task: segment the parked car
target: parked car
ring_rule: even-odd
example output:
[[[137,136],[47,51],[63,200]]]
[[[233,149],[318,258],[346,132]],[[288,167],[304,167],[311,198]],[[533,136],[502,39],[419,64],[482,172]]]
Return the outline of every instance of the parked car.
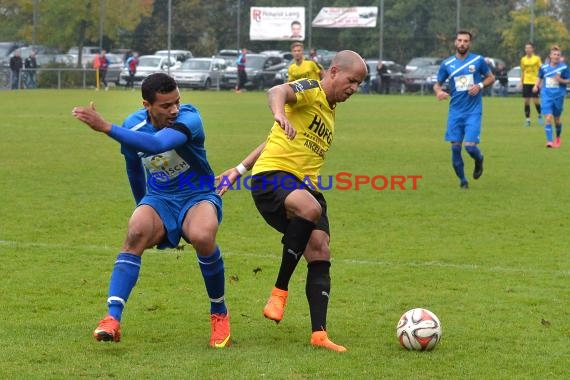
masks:
[[[82,60],[80,64],[84,67],[88,67],[88,62],[92,62],[95,55],[100,52],[100,48],[97,46],[83,46],[82,51]],[[78,47],[74,46],[69,49],[67,53],[71,55],[75,58],[75,62],[78,63],[78,59],[79,51]]]
[[[170,56],[175,58],[175,60],[180,62],[184,62],[188,59],[193,57],[193,55],[191,51],[185,50],[170,50]],[[154,53],[154,55],[163,56],[168,56],[169,51],[167,50],[159,50]]]
[[[220,81],[222,74],[227,67],[226,62],[223,58],[192,58],[187,60],[177,69],[172,71],[172,75],[180,87],[198,88],[205,89],[212,87],[217,87]]]
[[[405,92],[404,77],[403,67],[393,61],[383,60],[383,64],[386,66],[390,80],[390,84],[389,93],[401,93]],[[368,68],[369,74],[365,80],[360,86],[360,91],[367,93],[370,92],[380,92],[380,84],[377,74],[378,59],[365,59]]]
[[[287,66],[287,62],[278,56],[270,56],[259,54],[246,54],[246,67],[247,81],[245,85],[246,89],[263,89],[272,86],[275,80],[275,74],[280,70]],[[237,67],[234,61],[225,71],[222,76],[220,84],[220,87],[228,89],[235,88],[237,81]]]
[[[509,94],[513,94],[522,93],[521,80],[521,70],[520,66],[517,66],[510,69],[507,74],[508,79],[507,92]]]
[[[76,59],[72,55],[66,54],[36,54],[36,61],[39,67],[54,66],[72,66],[76,64]]]
[[[160,72],[174,71],[176,69],[180,66],[180,62],[176,61],[175,58],[171,56],[169,61],[167,56],[151,55],[144,55],[139,57],[139,62],[134,80],[134,85],[140,85],[143,80],[149,75],[153,73]],[[129,75],[128,68],[124,67],[120,74],[118,85],[126,85]]]
[[[41,62],[48,60],[55,55],[59,54],[58,53],[57,49],[53,48],[49,48],[42,45],[33,45],[29,46],[21,46],[14,50],[9,54],[7,58],[6,65],[9,65],[9,59],[13,57],[16,51],[19,51],[21,56],[22,60],[24,60],[29,57],[31,52],[34,51],[36,54],[36,61],[39,67],[41,66]]]
[[[109,66],[107,70],[106,78],[107,82],[114,83],[118,85],[119,83],[120,75],[125,65],[124,64],[122,56],[116,54],[108,53],[105,55],[109,62]]]
[[[0,65],[8,66],[10,57],[10,54],[15,50],[23,46],[23,44],[18,42],[0,42]]]
[[[416,91],[429,92],[433,92],[433,86],[437,80],[437,75],[440,65],[428,65],[426,66],[421,66],[415,70],[411,72],[407,72],[404,76],[404,80],[406,91],[414,92]]]
[[[419,67],[431,65],[437,65],[441,64],[442,60],[441,58],[431,57],[416,57],[411,59],[405,67],[405,72],[408,73],[417,70]]]
[[[289,61],[293,60],[293,56],[291,52],[290,51],[272,50],[267,50],[259,53],[260,54],[262,54],[270,56],[278,56],[282,58],[287,61]]]

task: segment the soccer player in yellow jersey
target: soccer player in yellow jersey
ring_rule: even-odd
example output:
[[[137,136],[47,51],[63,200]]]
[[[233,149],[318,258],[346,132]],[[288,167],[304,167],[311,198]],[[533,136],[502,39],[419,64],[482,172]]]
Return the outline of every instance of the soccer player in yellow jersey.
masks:
[[[294,60],[291,64],[288,69],[288,81],[292,82],[293,81],[305,78],[310,79],[318,80],[322,79],[322,71],[320,66],[314,61],[305,59],[304,54],[304,46],[301,42],[296,42],[291,45],[291,52],[293,56]]]
[[[522,93],[524,100],[525,126],[529,128],[531,124],[530,119],[530,101],[532,97],[538,116],[538,121],[541,126],[543,123],[540,100],[538,93],[532,91],[537,79],[539,70],[542,64],[541,58],[534,53],[535,50],[532,42],[528,42],[525,46],[525,55],[520,59],[521,77]]]
[[[264,310],[264,316],[276,322],[282,320],[288,296],[289,281],[301,257],[305,256],[308,266],[306,289],[312,328],[311,345],[343,353],[347,349],[330,341],[327,333],[326,320],[330,289],[330,274],[329,225],[325,198],[319,190],[319,176],[326,154],[334,140],[335,126],[335,108],[337,103],[346,101],[356,90],[367,74],[367,67],[363,59],[353,51],[345,50],[336,54],[322,81],[305,79],[272,87],[268,93],[269,106],[275,120],[267,140],[247,156],[237,167],[225,171],[219,178],[233,183],[251,167],[254,176],[251,182],[252,195],[257,208],[267,223],[282,234],[283,251],[281,264],[276,282]],[[222,194],[230,187],[221,183],[218,191]]]

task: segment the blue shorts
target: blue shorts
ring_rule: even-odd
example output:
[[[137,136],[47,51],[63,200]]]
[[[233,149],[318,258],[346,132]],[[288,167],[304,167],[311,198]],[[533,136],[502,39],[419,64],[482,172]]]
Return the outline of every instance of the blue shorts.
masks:
[[[562,113],[564,104],[564,96],[555,98],[545,97],[541,97],[541,113],[544,115],[552,115],[555,117],[560,117]]]
[[[204,201],[209,202],[215,206],[217,213],[218,225],[222,221],[222,201],[220,196],[215,193],[198,193],[188,198],[182,199],[178,199],[171,197],[162,197],[154,195],[145,195],[138,205],[149,205],[157,212],[164,225],[166,235],[164,240],[157,245],[157,249],[173,248],[177,247],[180,240],[183,235],[182,227],[184,219],[188,210],[197,204]]]
[[[480,143],[481,119],[482,113],[460,114],[455,114],[450,112],[448,117],[447,130],[445,136],[445,141],[456,142],[469,142]]]

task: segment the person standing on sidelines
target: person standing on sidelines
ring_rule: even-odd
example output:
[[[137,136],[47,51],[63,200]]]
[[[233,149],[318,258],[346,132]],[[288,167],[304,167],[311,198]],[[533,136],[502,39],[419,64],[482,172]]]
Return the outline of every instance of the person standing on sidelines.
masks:
[[[247,53],[247,49],[243,48],[242,49],[236,60],[237,72],[237,80],[235,89],[236,93],[241,92],[245,87],[247,80],[246,66],[247,56],[246,58]]]
[[[25,73],[26,73],[25,78],[26,78],[25,83],[26,88],[33,89],[37,88],[36,77],[36,70],[38,66],[37,64],[36,55],[35,51],[31,50],[29,55],[24,61],[24,66],[26,70]]]
[[[449,98],[449,94],[442,89],[443,83],[448,79],[451,93],[445,140],[451,142],[452,160],[452,165],[456,174],[460,181],[460,188],[465,189],[469,188],[464,172],[464,164],[461,152],[463,144],[468,154],[474,159],[475,165],[473,176],[474,180],[480,178],[483,173],[483,155],[478,147],[480,140],[482,109],[482,97],[484,88],[493,84],[495,79],[483,56],[469,52],[473,34],[467,31],[461,30],[457,32],[455,42],[456,54],[444,60],[439,69],[436,82],[433,87],[437,100],[443,100]]]
[[[107,57],[106,56],[106,51],[102,50],[99,57],[99,65],[98,69],[99,73],[99,79],[103,84],[105,86],[105,90],[108,90],[108,84],[106,80],[107,71],[110,63]]]
[[[121,151],[125,157],[127,174],[137,206],[129,220],[127,234],[122,248],[117,257],[111,276],[107,301],[108,313],[93,332],[96,341],[110,341],[119,342],[121,337],[120,326],[123,310],[138,279],[144,250],[156,246],[160,249],[177,247],[181,237],[191,243],[196,251],[198,262],[210,302],[211,333],[210,347],[223,348],[230,345],[230,317],[225,303],[224,292],[225,281],[224,264],[220,249],[216,242],[216,236],[222,217],[222,202],[212,183],[205,187],[202,179],[214,177],[206,156],[204,129],[199,111],[190,104],[180,104],[180,94],[175,79],[164,73],[154,73],[145,78],[141,86],[144,108],[129,115],[121,127],[109,123],[97,113],[93,104],[87,107],[75,107],[71,114],[95,131],[104,133],[121,144]],[[160,334],[160,327],[151,334]]]
[[[288,285],[298,263],[304,255],[307,262],[306,296],[308,300],[312,332],[310,341],[311,345],[343,353],[347,348],[330,341],[327,330],[327,313],[331,287],[330,268],[330,233],[326,199],[318,187],[320,171],[326,155],[334,139],[336,106],[354,94],[367,74],[367,67],[363,59],[353,51],[345,50],[336,54],[322,80],[304,79],[275,86],[268,91],[268,101],[274,121],[267,140],[250,153],[236,168],[229,169],[220,175],[219,193],[223,194],[239,177],[252,168],[252,196],[258,210],[268,224],[283,235],[281,241],[283,245],[281,264],[274,287],[263,311],[265,317],[278,323],[282,320],[288,297]]]
[[[524,101],[525,127],[531,127],[530,112],[531,112],[530,103],[531,99],[532,99],[538,115],[538,123],[543,126],[544,123],[542,115],[541,105],[538,93],[533,91],[533,88],[536,83],[539,69],[542,65],[541,58],[535,54],[534,44],[528,41],[525,45],[525,55],[520,60],[522,94]]]
[[[126,64],[129,75],[128,80],[127,78],[126,88],[130,87],[134,89],[134,79],[139,61],[138,59],[139,55],[138,52],[133,52],[133,54],[126,60]]]
[[[23,61],[21,57],[21,53],[20,50],[16,50],[11,58],[10,57],[9,64],[11,72],[11,90],[19,89],[20,85],[20,74],[23,67]]]
[[[540,94],[542,109],[545,119],[545,132],[547,141],[546,148],[559,148],[561,144],[561,135],[562,129],[561,116],[563,109],[567,86],[570,82],[570,70],[566,63],[562,62],[562,54],[559,46],[555,45],[550,48],[549,62],[541,66],[538,73],[538,78],[533,88],[533,93],[538,93],[540,89]],[[556,136],[554,140],[552,126],[554,122],[556,130]]]

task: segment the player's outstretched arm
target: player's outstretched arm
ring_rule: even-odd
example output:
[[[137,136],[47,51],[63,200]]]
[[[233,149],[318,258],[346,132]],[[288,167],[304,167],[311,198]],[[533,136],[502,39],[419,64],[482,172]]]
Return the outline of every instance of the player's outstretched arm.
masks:
[[[269,106],[273,114],[274,119],[285,132],[288,138],[292,140],[296,134],[296,130],[287,118],[285,112],[285,104],[294,104],[297,100],[295,94],[289,83],[286,83],[281,85],[275,86],[268,90],[268,100]]]
[[[266,141],[257,147],[242,160],[236,167],[228,169],[221,174],[216,176],[215,180],[217,185],[217,191],[219,195],[223,195],[236,181],[239,177],[239,176],[243,175],[248,171],[252,169],[255,163],[261,154],[266,144]]]
[[[173,128],[164,128],[154,135],[119,127],[103,119],[95,109],[94,103],[92,101],[88,107],[75,107],[72,111],[72,115],[92,128],[93,130],[104,133],[120,143],[132,148],[148,154],[155,154],[167,151],[175,148],[186,143],[188,136],[184,133]]]

